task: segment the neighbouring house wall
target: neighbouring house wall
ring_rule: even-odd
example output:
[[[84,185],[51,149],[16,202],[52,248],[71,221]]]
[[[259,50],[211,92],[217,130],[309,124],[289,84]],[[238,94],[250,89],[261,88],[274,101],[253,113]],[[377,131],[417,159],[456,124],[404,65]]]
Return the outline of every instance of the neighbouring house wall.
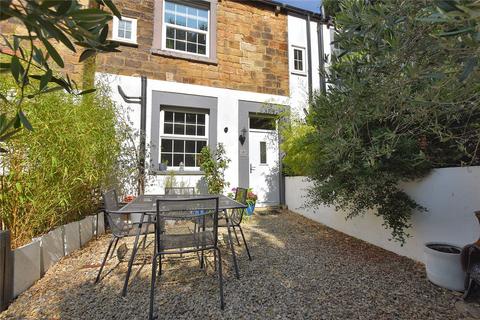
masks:
[[[151,54],[153,36],[154,4],[155,0],[118,0],[114,2],[125,17],[138,19],[137,26],[137,37],[138,47],[126,46],[120,46],[122,52],[98,55],[97,60],[97,71],[101,72],[124,75],[144,75],[151,79],[174,81],[180,83],[195,84],[220,88],[224,88],[285,96],[289,94],[288,51],[287,38],[287,16],[283,13],[275,13],[272,7],[250,1],[241,1],[223,0],[218,2],[217,13],[217,64],[209,64]]]
[[[225,176],[231,187],[237,186],[239,179],[239,145],[238,138],[241,130],[238,126],[239,116],[239,101],[249,101],[262,103],[266,102],[287,105],[289,98],[285,96],[281,96],[234,90],[179,83],[159,80],[148,79],[147,86],[147,118],[146,139],[147,143],[151,142],[152,134],[158,135],[158,132],[152,133],[152,112],[153,108],[159,108],[159,106],[152,106],[152,95],[154,91],[185,94],[216,98],[218,102],[217,109],[217,142],[224,144],[227,155],[231,160]],[[140,125],[140,106],[134,104],[130,105],[126,104],[118,93],[117,86],[121,85],[127,96],[140,96],[140,77],[125,76],[102,73],[96,73],[97,79],[102,79],[108,83],[112,90],[112,99],[119,104],[123,105],[132,120],[134,129],[138,130]],[[146,187],[146,194],[163,193],[164,182],[168,175],[149,174],[150,185]],[[202,177],[201,173],[192,175],[176,175],[177,182],[183,181],[188,186],[196,187],[197,183]],[[224,127],[228,127],[228,133],[224,132]],[[147,145],[147,156],[151,149]],[[150,172],[155,168],[146,168]],[[150,164],[150,158],[145,163]]]
[[[403,246],[396,242],[387,240],[391,238],[389,231],[382,226],[382,219],[370,212],[361,217],[357,217],[351,220],[345,220],[345,213],[337,212],[333,207],[321,206],[317,208],[304,207],[307,199],[307,189],[313,185],[304,177],[286,177],[286,203],[289,209],[337,230],[401,255],[402,255],[424,263],[423,246],[425,242],[445,242],[461,246],[476,241],[480,236],[479,224],[474,215],[474,211],[480,209],[480,195],[478,186],[480,185],[480,167],[473,167],[434,169],[426,178],[417,181],[402,184],[402,188],[418,203],[427,208],[428,212],[414,214],[411,221],[412,225],[408,232],[411,236]]]

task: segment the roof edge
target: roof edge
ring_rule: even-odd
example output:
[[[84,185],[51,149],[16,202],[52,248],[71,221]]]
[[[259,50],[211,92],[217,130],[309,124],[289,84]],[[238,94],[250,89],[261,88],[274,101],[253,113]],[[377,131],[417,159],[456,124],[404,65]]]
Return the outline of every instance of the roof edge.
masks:
[[[263,3],[267,5],[273,6],[277,9],[281,10],[282,9],[288,12],[290,12],[303,16],[310,16],[311,19],[317,20],[323,23],[325,23],[325,18],[324,20],[321,14],[322,13],[317,13],[309,10],[300,8],[290,5],[274,0],[256,0],[255,2]]]

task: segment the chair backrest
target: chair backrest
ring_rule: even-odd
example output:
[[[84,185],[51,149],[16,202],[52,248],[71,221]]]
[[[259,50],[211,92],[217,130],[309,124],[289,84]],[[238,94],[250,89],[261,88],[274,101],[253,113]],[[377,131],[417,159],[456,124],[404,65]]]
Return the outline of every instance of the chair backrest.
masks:
[[[248,191],[246,188],[237,187],[236,189],[235,196],[234,200],[240,203],[245,204],[246,204],[247,195]],[[231,215],[231,222],[235,225],[239,225],[242,221],[245,210],[246,209],[233,209]]]
[[[157,225],[156,231],[157,233],[157,237],[160,237],[160,233],[169,233],[168,228],[162,230],[161,226],[162,224],[170,226],[175,230],[174,234],[190,234],[195,226],[189,226],[191,229],[178,226],[183,222],[189,224],[195,223],[201,230],[205,228],[209,220],[213,221],[213,225],[214,245],[217,246],[218,236],[218,221],[219,201],[219,197],[206,196],[206,197],[167,199],[157,199],[156,203],[157,213],[156,221]],[[174,222],[169,224],[168,221]]]
[[[194,195],[195,193],[195,188],[193,187],[165,187],[165,195]]]
[[[110,228],[113,234],[117,236],[124,236],[128,234],[131,227],[128,214],[114,213],[122,207],[119,204],[117,195],[115,190],[113,189],[105,192],[102,195],[104,203],[105,211]]]

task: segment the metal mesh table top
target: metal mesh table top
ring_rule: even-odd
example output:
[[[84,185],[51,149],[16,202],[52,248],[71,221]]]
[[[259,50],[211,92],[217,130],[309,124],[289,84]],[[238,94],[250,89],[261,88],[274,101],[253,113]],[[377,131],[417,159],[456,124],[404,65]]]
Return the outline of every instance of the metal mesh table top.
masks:
[[[219,201],[219,211],[230,209],[239,209],[246,208],[247,206],[223,195],[140,195],[132,201],[121,208],[118,212],[121,213],[157,213],[156,202],[158,200],[179,200],[177,201],[161,201],[160,212],[192,210],[212,209],[212,205],[213,201],[208,201],[204,198],[218,197]],[[198,202],[194,200],[198,198]]]

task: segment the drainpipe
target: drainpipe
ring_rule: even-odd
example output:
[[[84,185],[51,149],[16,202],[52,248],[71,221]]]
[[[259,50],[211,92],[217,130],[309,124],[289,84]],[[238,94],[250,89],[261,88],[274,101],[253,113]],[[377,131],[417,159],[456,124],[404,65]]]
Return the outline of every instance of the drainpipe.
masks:
[[[320,88],[322,95],[326,95],[326,91],[325,66],[325,62],[324,58],[325,54],[324,49],[324,45],[323,40],[324,42],[323,31],[323,24],[320,20],[317,24],[318,49],[319,55],[319,70]],[[323,4],[322,3],[321,10],[322,17],[325,17]]]
[[[311,46],[311,29],[310,27],[311,23],[310,14],[306,14],[306,20],[307,26],[306,24],[307,42],[307,47],[308,67],[308,83],[309,101],[311,101],[313,97],[313,93],[312,84],[313,83],[312,76],[312,70],[311,65],[312,67]]]
[[[140,136],[139,157],[137,166],[138,166],[139,175],[137,189],[140,195],[144,194],[145,186],[145,170],[146,148],[146,109],[147,87],[147,79],[145,76],[141,76],[141,93],[140,97],[135,97],[127,96],[124,92],[121,86],[117,86],[119,94],[120,94],[126,103],[135,104],[140,104]]]

